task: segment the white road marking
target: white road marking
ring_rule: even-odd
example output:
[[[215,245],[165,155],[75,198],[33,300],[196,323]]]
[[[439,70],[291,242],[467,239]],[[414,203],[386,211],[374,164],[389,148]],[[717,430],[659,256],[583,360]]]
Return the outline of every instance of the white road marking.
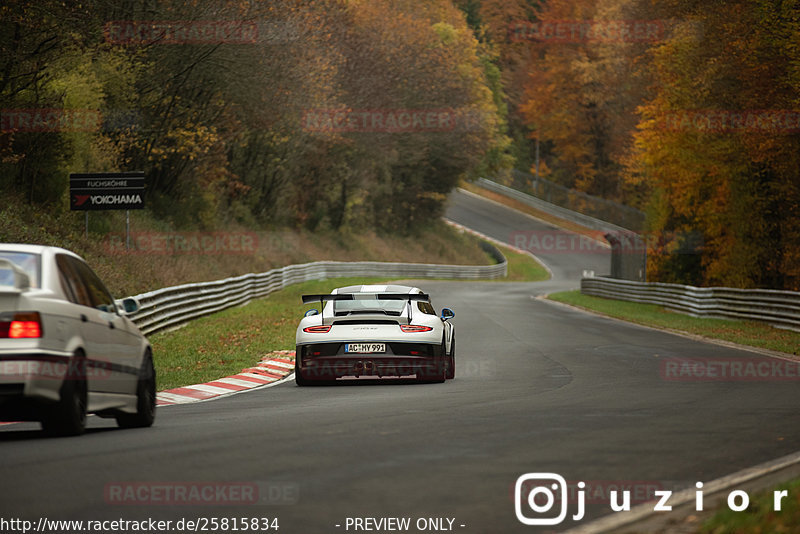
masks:
[[[281,362],[281,361],[270,360],[268,361],[259,362],[258,366],[267,366],[268,365],[281,367],[290,370],[294,370],[294,364],[290,363]]]
[[[229,384],[239,386],[250,388],[256,384],[254,382],[245,380],[237,379],[233,377],[220,378],[222,379],[215,380],[212,382],[217,382]]]
[[[206,384],[199,384],[195,385],[183,386],[186,388],[213,394],[219,395],[232,392],[232,390],[225,388],[217,387]]]
[[[244,376],[254,378],[261,380],[265,382],[273,381],[276,379],[273,377],[271,377],[259,374],[253,373],[240,373],[239,376]]]

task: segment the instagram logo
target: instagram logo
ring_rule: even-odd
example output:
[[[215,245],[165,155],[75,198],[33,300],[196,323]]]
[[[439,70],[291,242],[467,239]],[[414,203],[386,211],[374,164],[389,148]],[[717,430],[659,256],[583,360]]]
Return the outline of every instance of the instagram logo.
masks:
[[[560,475],[553,473],[526,473],[517,479],[514,492],[515,512],[518,520],[522,523],[528,525],[557,525],[565,520],[567,513],[568,497],[566,480]],[[579,499],[579,511],[575,519],[580,519],[583,515],[583,500]],[[582,489],[583,481],[577,485]],[[558,510],[557,516],[554,509]]]

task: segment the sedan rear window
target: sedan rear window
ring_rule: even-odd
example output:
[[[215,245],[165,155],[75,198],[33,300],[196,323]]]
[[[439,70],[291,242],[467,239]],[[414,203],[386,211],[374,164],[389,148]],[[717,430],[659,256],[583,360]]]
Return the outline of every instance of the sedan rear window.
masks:
[[[41,258],[39,254],[4,251],[0,251],[0,258],[7,259],[23,270],[28,276],[30,280],[30,288],[40,288]],[[14,286],[14,272],[0,263],[0,286]]]

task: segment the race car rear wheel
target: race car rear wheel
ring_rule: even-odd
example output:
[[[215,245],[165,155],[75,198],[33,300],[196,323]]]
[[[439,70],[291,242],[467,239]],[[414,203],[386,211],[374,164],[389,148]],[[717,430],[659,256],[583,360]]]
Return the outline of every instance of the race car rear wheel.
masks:
[[[417,372],[417,381],[421,382],[438,383],[445,382],[447,375],[448,355],[446,351],[446,347],[445,340],[443,339],[439,355],[435,357],[433,369],[427,370],[421,370]]]
[[[456,339],[454,334],[451,343],[451,348],[450,352],[448,356],[448,364],[447,368],[446,379],[454,379],[455,373],[455,359]]]
[[[295,368],[295,381],[297,386],[306,386],[310,385],[310,381],[303,377],[302,373],[299,369]]]
[[[294,367],[295,381],[297,386],[306,386],[310,385],[310,381],[303,377],[301,369],[300,371],[301,363],[301,347],[297,346],[295,354],[295,369]]]

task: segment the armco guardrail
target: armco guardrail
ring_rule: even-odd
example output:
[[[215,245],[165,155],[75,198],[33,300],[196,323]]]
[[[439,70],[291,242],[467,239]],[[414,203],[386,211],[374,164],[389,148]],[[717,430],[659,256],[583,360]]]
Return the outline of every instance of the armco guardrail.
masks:
[[[145,335],[169,328],[181,325],[193,319],[232,307],[245,304],[254,299],[261,298],[295,283],[341,277],[376,277],[478,279],[495,279],[505,277],[507,273],[507,262],[501,252],[487,243],[484,247],[500,262],[493,265],[475,266],[391,263],[375,262],[340,262],[324,261],[277,268],[263,273],[245,275],[209,282],[188,284],[160,289],[135,296],[140,305],[139,312],[130,316]]]
[[[559,206],[517,190],[480,177],[476,183],[483,188],[519,201],[534,208],[554,216],[603,233],[606,240],[611,244],[612,254],[610,269],[610,274],[616,278],[640,281],[646,281],[646,257],[644,243],[640,235],[632,230]]]
[[[646,214],[641,210],[607,199],[576,190],[517,169],[512,169],[509,186],[552,204],[593,217],[597,219],[610,222],[634,231],[640,231],[644,229]]]
[[[479,178],[476,182],[477,185],[491,191],[510,197],[530,206],[555,216],[575,223],[591,229],[606,232],[631,233],[631,230],[554,204],[517,190],[489,180],[484,178]]]
[[[800,292],[756,289],[741,289],[718,287],[703,288],[676,284],[639,282],[601,277],[581,279],[581,293],[590,295],[637,302],[658,304],[696,317],[700,316],[763,321],[779,327],[800,331]]]

